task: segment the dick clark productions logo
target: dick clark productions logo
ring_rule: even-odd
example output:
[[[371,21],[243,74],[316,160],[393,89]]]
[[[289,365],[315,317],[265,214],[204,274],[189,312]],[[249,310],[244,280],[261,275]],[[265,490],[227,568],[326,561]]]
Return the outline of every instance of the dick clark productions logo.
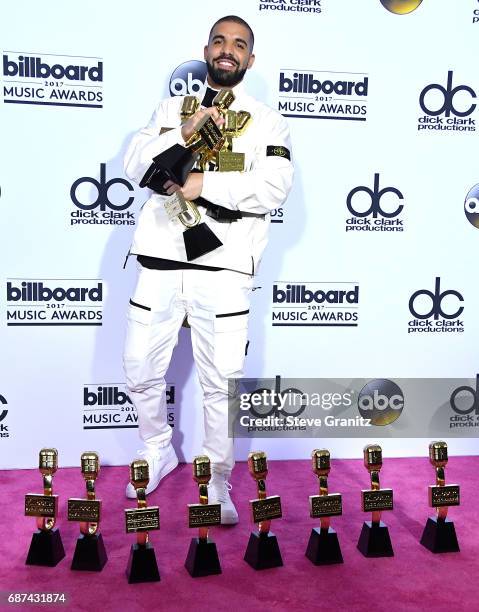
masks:
[[[106,181],[106,163],[100,163],[100,179],[84,176],[74,181],[70,190],[71,200],[78,210],[71,212],[70,225],[134,225],[135,221],[133,212],[125,211],[134,203],[134,196],[129,194],[135,191],[130,182],[123,178],[112,178]],[[91,194],[86,186],[91,186]]]
[[[419,107],[424,114],[418,120],[418,130],[465,131],[476,131],[475,120],[470,117],[478,105],[472,101],[477,99],[475,90],[467,84],[455,84],[453,70],[447,72],[446,84],[432,83],[423,88],[419,96]]]
[[[446,332],[457,332],[462,333],[464,330],[464,322],[459,319],[464,310],[462,304],[464,300],[461,293],[452,289],[441,291],[441,278],[436,276],[435,281],[434,291],[427,289],[421,289],[413,293],[409,300],[409,311],[415,318],[408,322],[408,333],[431,332],[441,333]]]
[[[375,172],[373,189],[364,185],[357,186],[349,192],[346,201],[346,207],[353,216],[346,220],[346,231],[388,231],[403,232],[403,221],[397,218],[405,207],[402,203],[404,196],[400,190],[392,186],[380,188],[380,174]]]

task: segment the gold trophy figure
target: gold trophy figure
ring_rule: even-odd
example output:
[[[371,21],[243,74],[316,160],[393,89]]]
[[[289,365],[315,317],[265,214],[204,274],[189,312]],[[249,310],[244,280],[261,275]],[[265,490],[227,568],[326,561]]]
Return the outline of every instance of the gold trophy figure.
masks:
[[[394,554],[387,526],[381,520],[381,512],[393,509],[393,493],[392,489],[380,489],[379,475],[382,465],[382,450],[380,446],[376,444],[371,444],[364,447],[364,464],[370,475],[371,488],[366,490],[361,490],[362,504],[362,509],[365,513],[371,511],[373,520],[364,522],[357,547],[366,557],[374,557],[393,556]]]
[[[436,509],[436,516],[428,518],[420,543],[434,553],[447,552],[456,552],[460,550],[453,521],[447,518],[448,507],[460,505],[460,490],[459,485],[451,484],[446,486],[445,477],[445,467],[448,461],[447,443],[443,441],[434,441],[429,444],[429,459],[436,471],[436,485],[429,485],[429,505]]]
[[[197,577],[222,573],[216,545],[208,536],[209,527],[221,524],[221,504],[208,504],[208,484],[211,478],[211,468],[210,459],[205,455],[195,457],[193,461],[193,477],[198,486],[199,504],[188,504],[189,528],[198,528],[198,537],[191,540],[185,565],[191,576]]]
[[[154,549],[149,541],[149,531],[160,529],[159,510],[158,506],[147,507],[146,494],[146,488],[149,482],[149,466],[146,460],[135,460],[130,465],[130,481],[135,489],[137,497],[137,509],[125,509],[125,524],[127,533],[136,533],[137,542],[131,548],[126,573],[129,583],[152,582],[161,580]]]
[[[331,468],[329,451],[325,449],[312,451],[312,468],[319,480],[319,495],[309,497],[311,518],[320,518],[320,529],[314,528],[312,530],[305,555],[316,565],[342,563],[343,559],[336,531],[330,527],[330,517],[342,515],[342,501],[341,494],[335,493],[328,493],[328,476]]]
[[[33,535],[26,561],[28,565],[56,566],[60,560],[64,558],[65,553],[59,530],[55,527],[58,510],[58,496],[53,494],[53,476],[57,470],[58,464],[58,453],[56,449],[50,448],[40,449],[39,458],[39,470],[43,479],[43,494],[26,494],[25,499],[25,516],[31,516],[36,518],[37,530]]]
[[[266,453],[255,451],[248,454],[248,470],[256,482],[258,498],[250,501],[253,522],[258,523],[258,532],[251,532],[246,552],[243,559],[256,570],[267,569],[284,565],[282,559],[276,536],[270,532],[271,519],[282,518],[281,500],[279,496],[267,496],[265,482],[268,471]]]
[[[81,535],[77,540],[76,546],[71,566],[72,570],[101,571],[107,561],[107,556],[102,535],[99,530],[101,511],[101,501],[96,499],[95,484],[100,472],[99,456],[96,452],[88,451],[81,454],[81,472],[86,484],[86,499],[72,498],[68,499],[68,520],[79,522]]]

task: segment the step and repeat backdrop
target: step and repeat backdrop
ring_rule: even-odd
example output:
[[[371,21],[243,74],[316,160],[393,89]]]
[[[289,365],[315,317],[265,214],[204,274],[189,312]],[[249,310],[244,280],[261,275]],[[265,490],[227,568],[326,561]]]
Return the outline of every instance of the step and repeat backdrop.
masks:
[[[137,272],[133,257],[124,265],[141,206],[149,195],[125,177],[122,159],[131,136],[147,123],[157,102],[171,95],[201,94],[205,77],[203,50],[212,22],[228,13],[239,14],[250,23],[256,35],[256,62],[244,81],[249,92],[284,115],[290,126],[296,175],[287,203],[271,215],[270,241],[253,291],[247,378],[273,381],[276,389],[305,388],[300,379],[342,380],[338,388],[354,390],[340,412],[345,419],[374,416],[363,436],[359,430],[317,427],[312,437],[268,435],[263,439],[243,437],[237,443],[237,459],[244,459],[251,448],[265,450],[270,458],[307,458],[314,447],[329,447],[333,457],[360,457],[365,442],[382,442],[385,455],[423,455],[432,436],[447,439],[451,453],[477,453],[479,295],[475,263],[479,245],[479,165],[477,156],[479,120],[479,2],[475,0],[278,0],[143,2],[137,5],[121,1],[71,3],[30,0],[4,7],[0,26],[2,50],[2,160],[0,172],[1,274],[0,468],[35,467],[41,446],[57,447],[61,465],[78,465],[81,451],[98,450],[104,464],[127,464],[140,446],[134,409],[124,385],[122,362],[126,310]],[[184,461],[201,452],[203,429],[202,403],[187,329],[182,329],[168,376],[167,405],[175,444]],[[427,388],[446,378],[449,383],[430,401]],[[366,383],[357,394],[353,387],[358,379]],[[419,384],[423,395],[407,392]]]

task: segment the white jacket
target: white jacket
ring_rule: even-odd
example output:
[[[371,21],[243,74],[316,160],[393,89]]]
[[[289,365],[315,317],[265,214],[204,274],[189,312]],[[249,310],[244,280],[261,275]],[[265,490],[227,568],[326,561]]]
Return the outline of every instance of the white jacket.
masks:
[[[282,146],[291,151],[288,123],[280,114],[245,93],[241,82],[233,90],[236,98],[231,106],[231,110],[244,110],[251,113],[252,121],[241,136],[233,140],[233,150],[245,153],[245,172],[205,172],[201,196],[213,203],[230,209],[265,214],[265,218],[247,217],[229,223],[219,222],[206,215],[206,208],[199,208],[203,219],[224,245],[192,261],[191,263],[225,268],[251,274],[256,274],[267,239],[271,211],[281,206],[286,199],[292,185],[293,171],[292,163],[285,157],[267,154],[267,147]],[[184,97],[178,96],[162,101],[156,109],[148,125],[133,137],[125,157],[125,172],[130,179],[139,183],[155,156],[177,143],[184,145],[180,124],[180,111]],[[164,208],[165,196],[153,193],[141,210],[130,253],[184,262],[187,262],[183,238],[184,226],[177,220],[169,221]],[[174,128],[160,135],[160,128]]]

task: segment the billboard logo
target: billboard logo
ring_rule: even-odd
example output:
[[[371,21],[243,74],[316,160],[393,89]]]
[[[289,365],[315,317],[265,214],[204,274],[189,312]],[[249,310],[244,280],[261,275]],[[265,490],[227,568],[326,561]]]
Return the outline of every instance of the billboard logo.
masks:
[[[100,429],[115,429],[138,428],[138,418],[136,410],[124,383],[110,383],[112,384],[85,385],[83,389],[83,429],[87,430]],[[170,426],[174,428],[175,384],[168,383],[166,389],[167,419]]]
[[[347,209],[353,216],[346,220],[346,231],[403,231],[403,220],[395,218],[402,212],[404,205],[398,202],[404,200],[404,196],[399,189],[392,187],[379,188],[380,182],[380,174],[375,172],[373,189],[362,185],[356,187],[349,192],[346,201]]]
[[[99,58],[41,53],[14,53],[10,51],[3,51],[3,91],[4,103],[95,108],[103,108],[103,61]]]
[[[366,74],[317,70],[280,69],[278,85],[277,110],[287,117],[366,121],[369,79]]]
[[[463,296],[458,291],[450,289],[441,292],[440,284],[441,280],[440,277],[436,277],[434,291],[426,289],[421,289],[413,293],[409,300],[409,311],[413,315],[414,319],[408,322],[408,333],[429,332],[441,333],[448,332],[464,332],[464,325],[463,321],[458,319],[464,310],[463,303]]]
[[[7,326],[51,326],[55,325],[64,326],[101,326],[104,288],[103,280],[95,279],[48,279],[17,278],[7,279],[6,290],[6,307]]]
[[[314,282],[300,283],[277,281],[272,288],[272,326],[315,326],[347,327],[358,326],[359,292],[359,285],[347,282],[332,283]]]

